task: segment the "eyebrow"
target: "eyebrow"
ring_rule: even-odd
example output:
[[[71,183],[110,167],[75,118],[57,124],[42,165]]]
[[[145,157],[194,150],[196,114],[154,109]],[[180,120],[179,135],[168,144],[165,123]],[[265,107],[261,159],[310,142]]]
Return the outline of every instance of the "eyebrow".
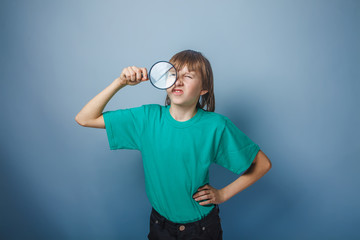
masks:
[[[192,72],[187,71],[189,72],[185,72],[184,74],[188,74],[195,75],[197,73],[194,71],[190,71]]]

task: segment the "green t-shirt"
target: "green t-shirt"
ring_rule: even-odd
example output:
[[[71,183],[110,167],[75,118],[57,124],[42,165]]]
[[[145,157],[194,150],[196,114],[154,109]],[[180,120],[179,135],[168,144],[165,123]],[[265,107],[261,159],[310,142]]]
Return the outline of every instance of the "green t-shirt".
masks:
[[[231,122],[228,118],[220,114],[198,108],[196,115],[187,121],[181,122],[174,119],[169,112],[170,106],[164,106],[156,104],[149,104],[133,108],[108,111],[103,113],[110,150],[121,149],[135,149],[141,151],[144,169],[146,193],[153,208],[170,221],[178,223],[186,223],[199,220],[208,214],[213,208],[213,204],[202,206],[191,197],[196,193],[198,188],[209,183],[209,167],[212,163],[216,163],[237,174],[243,173],[250,166],[260,148]]]

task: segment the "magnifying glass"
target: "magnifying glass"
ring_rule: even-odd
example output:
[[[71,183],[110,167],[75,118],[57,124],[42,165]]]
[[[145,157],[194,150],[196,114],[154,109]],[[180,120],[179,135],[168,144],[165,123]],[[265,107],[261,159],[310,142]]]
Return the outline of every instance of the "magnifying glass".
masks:
[[[175,68],[170,62],[164,61],[158,61],[152,66],[149,72],[149,77],[151,84],[155,87],[159,89],[164,90],[171,87],[176,81],[177,79],[177,72]]]

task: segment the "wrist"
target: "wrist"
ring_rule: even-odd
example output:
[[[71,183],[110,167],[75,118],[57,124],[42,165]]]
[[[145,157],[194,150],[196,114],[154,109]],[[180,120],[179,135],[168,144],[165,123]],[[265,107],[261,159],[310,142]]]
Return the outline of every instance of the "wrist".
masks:
[[[222,202],[224,202],[228,200],[228,196],[227,195],[226,190],[227,189],[223,188],[218,191],[220,191],[221,199],[222,197]]]
[[[119,78],[121,77],[117,78],[116,78],[114,82],[116,83],[119,88],[125,87],[127,85],[125,81],[124,83],[124,81]]]

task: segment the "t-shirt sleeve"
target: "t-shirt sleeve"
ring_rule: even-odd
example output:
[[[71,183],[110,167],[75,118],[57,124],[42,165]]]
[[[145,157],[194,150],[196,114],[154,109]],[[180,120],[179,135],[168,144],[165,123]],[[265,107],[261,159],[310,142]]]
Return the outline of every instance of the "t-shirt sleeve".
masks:
[[[220,140],[218,147],[217,153],[214,162],[220,165],[237,174],[239,174],[249,168],[255,157],[260,149],[260,147],[255,143],[247,136],[233,123],[226,117],[225,125]]]
[[[106,131],[109,144],[111,150],[122,149],[129,149],[140,150],[141,146],[141,141],[140,137],[143,129],[145,116],[145,105],[138,107],[126,109],[121,109],[113,111],[107,111],[103,113]]]

